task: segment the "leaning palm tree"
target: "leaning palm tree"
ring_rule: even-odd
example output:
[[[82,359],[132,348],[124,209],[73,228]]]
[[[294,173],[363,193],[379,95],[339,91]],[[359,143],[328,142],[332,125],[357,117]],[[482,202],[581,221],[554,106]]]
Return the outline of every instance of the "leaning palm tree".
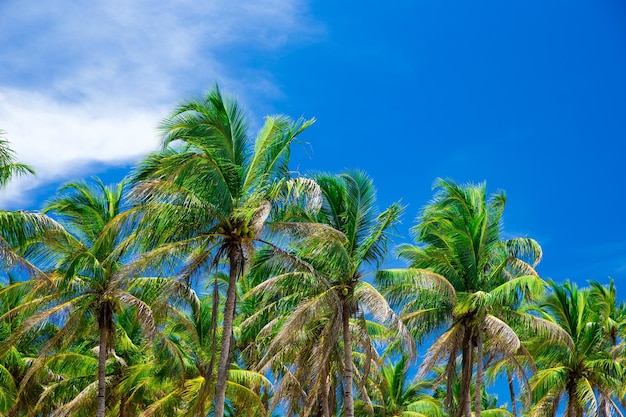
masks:
[[[246,119],[241,108],[235,100],[224,98],[216,86],[202,99],[185,101],[161,125],[164,134],[162,151],[150,156],[137,167],[134,178],[134,195],[143,206],[145,223],[144,235],[147,248],[153,251],[145,258],[147,262],[166,255],[193,252],[181,275],[188,278],[208,273],[219,268],[221,260],[226,260],[229,278],[227,294],[223,312],[222,338],[215,389],[215,417],[223,417],[227,378],[230,364],[232,331],[236,310],[236,282],[244,272],[254,244],[261,236],[264,224],[271,210],[271,191],[277,183],[289,176],[287,166],[291,145],[301,132],[313,123],[313,119],[294,122],[284,116],[267,117],[254,142],[250,138]],[[208,374],[206,380],[213,380]]]
[[[62,327],[42,351],[39,359],[34,364],[25,378],[26,382],[34,372],[48,362],[48,352],[59,346],[67,346],[84,332],[93,329],[97,331],[97,368],[96,383],[87,385],[70,403],[64,405],[55,415],[69,415],[82,405],[80,399],[90,396],[89,392],[97,391],[96,417],[104,417],[106,409],[106,361],[114,340],[113,336],[115,315],[124,304],[135,307],[138,312],[137,316],[149,335],[155,334],[155,327],[151,308],[133,293],[134,288],[150,281],[126,276],[123,272],[123,265],[128,261],[127,244],[130,233],[124,220],[123,183],[116,186],[106,186],[96,178],[93,182],[74,182],[66,185],[46,204],[45,211],[56,217],[64,229],[47,235],[45,239],[31,244],[27,253],[30,260],[47,272],[45,279],[38,279],[46,285],[37,285],[32,294],[33,298],[27,305],[39,305],[40,311],[29,319],[22,331],[50,320],[62,323]],[[152,281],[161,281],[155,277]]]
[[[273,368],[285,357],[293,357],[292,369],[286,369],[283,378],[285,384],[294,378],[304,380],[309,393],[305,410],[310,410],[316,403],[321,403],[322,414],[326,417],[330,416],[329,389],[333,384],[329,382],[333,369],[338,369],[341,376],[343,416],[354,416],[353,390],[356,376],[357,388],[366,396],[364,386],[372,359],[376,355],[367,330],[365,314],[370,313],[374,319],[391,324],[402,337],[406,348],[413,354],[415,348],[410,335],[384,298],[365,278],[384,260],[390,234],[403,209],[397,202],[379,214],[376,205],[376,192],[371,179],[362,172],[355,171],[339,175],[318,174],[313,177],[320,189],[323,197],[321,209],[301,223],[302,230],[311,230],[316,227],[329,230],[327,234],[308,234],[305,239],[291,241],[294,247],[288,256],[275,252],[269,262],[275,262],[278,266],[271,277],[253,290],[252,294],[266,293],[271,302],[280,304],[288,309],[279,320],[281,324],[259,365],[260,368]],[[354,368],[353,359],[354,344],[366,355],[363,373]],[[288,268],[279,268],[284,260]],[[332,360],[337,358],[339,362],[333,365]]]
[[[457,415],[469,417],[471,412],[470,391],[474,365],[476,366],[476,394],[475,409],[477,417],[481,415],[481,394],[486,349],[488,354],[509,357],[512,361],[521,344],[513,328],[517,323],[542,329],[548,324],[528,315],[519,313],[515,308],[521,301],[531,299],[542,293],[544,284],[534,269],[541,257],[541,249],[534,240],[527,238],[503,240],[501,236],[501,226],[505,197],[502,192],[487,198],[485,184],[462,186],[448,180],[437,180],[435,197],[423,211],[412,231],[419,246],[406,244],[399,247],[399,256],[411,263],[408,269],[383,271],[378,276],[379,281],[386,289],[386,294],[392,303],[401,307],[402,316],[417,338],[423,338],[435,330],[444,329],[427,353],[418,374],[424,377],[438,361],[447,360],[446,379],[449,385],[446,407],[452,407],[452,385],[455,379],[457,355],[461,352],[461,389]]]
[[[550,282],[551,292],[537,308],[537,312],[561,328],[568,336],[567,340],[553,340],[537,338],[530,342],[529,348],[536,359],[538,371],[530,380],[534,405],[531,416],[556,415],[563,398],[567,399],[564,416],[569,417],[581,417],[585,415],[610,415],[611,410],[621,415],[619,407],[613,400],[613,393],[623,385],[623,366],[613,356],[610,348],[607,344],[602,322],[595,321],[599,317],[593,310],[589,289],[579,290],[576,285],[569,282],[562,284]],[[598,396],[604,403],[598,401]]]

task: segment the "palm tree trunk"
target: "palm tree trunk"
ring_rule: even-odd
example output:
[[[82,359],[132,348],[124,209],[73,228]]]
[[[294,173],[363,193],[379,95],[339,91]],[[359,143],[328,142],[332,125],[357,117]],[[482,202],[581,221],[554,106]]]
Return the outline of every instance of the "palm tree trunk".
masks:
[[[242,258],[239,248],[231,248],[229,251],[229,283],[226,302],[224,309],[222,343],[218,368],[218,374],[216,386],[215,402],[214,417],[224,417],[224,412],[225,394],[230,362],[230,350],[231,345],[233,324],[235,315],[236,297],[236,288],[237,280],[241,267],[240,262]]]
[[[457,417],[471,417],[471,396],[470,392],[471,390],[472,370],[473,366],[472,359],[473,355],[472,348],[472,331],[470,327],[465,327],[462,345],[462,363],[461,388],[459,406]]]
[[[511,397],[512,411],[513,417],[518,417],[517,410],[516,397],[511,371],[507,371],[507,380],[509,388],[510,395]]]
[[[343,325],[344,360],[343,388],[344,392],[344,417],[354,417],[353,386],[352,350],[351,341],[351,336],[349,326],[350,312],[350,308],[348,300],[344,298],[343,303],[342,319]]]
[[[193,412],[200,416],[206,415],[205,410],[205,403],[210,393],[214,378],[214,369],[216,358],[216,334],[218,325],[219,295],[217,279],[217,273],[213,283],[211,318],[210,330],[211,338],[210,357],[209,364],[204,372],[205,377],[205,381],[200,392],[199,399],[194,407]],[[194,315],[198,313],[195,311]]]
[[[576,402],[576,387],[574,382],[568,382],[567,386],[568,398],[567,413],[567,417],[578,417],[577,409],[578,409]]]
[[[108,335],[110,332],[112,319],[110,306],[106,303],[103,303],[100,308],[98,320],[98,324],[100,333],[98,363],[98,379],[97,402],[97,410],[96,417],[105,417],[106,395],[106,364],[108,345]]]
[[[475,399],[475,417],[481,417],[482,395],[483,366],[483,340],[482,338],[483,334],[481,325],[479,325],[477,335],[477,347],[476,370]]]

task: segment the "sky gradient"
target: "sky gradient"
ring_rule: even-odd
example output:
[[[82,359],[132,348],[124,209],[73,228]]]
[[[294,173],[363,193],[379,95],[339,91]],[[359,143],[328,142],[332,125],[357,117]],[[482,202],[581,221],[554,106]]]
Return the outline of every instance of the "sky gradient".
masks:
[[[254,126],[260,126],[263,115],[277,113],[318,119],[302,138],[310,145],[294,150],[292,168],[300,172],[362,169],[374,178],[382,207],[400,199],[407,206],[398,242],[410,240],[407,230],[432,195],[431,186],[437,177],[451,178],[460,183],[486,181],[490,191],[505,190],[508,197],[504,218],[506,235],[537,238],[545,253],[539,271],[545,279],[606,282],[612,276],[622,297],[626,298],[625,144],[626,124],[626,6],[619,0],[571,1],[426,1],[360,2],[357,8],[348,2],[279,0],[190,2],[114,1],[53,0],[45,2],[7,0],[0,3],[0,124],[21,160],[34,166],[39,176],[15,182],[0,198],[1,207],[37,209],[63,181],[99,174],[106,181],[118,181],[141,156],[158,148],[158,122],[183,99],[202,94],[216,83],[247,106]]]

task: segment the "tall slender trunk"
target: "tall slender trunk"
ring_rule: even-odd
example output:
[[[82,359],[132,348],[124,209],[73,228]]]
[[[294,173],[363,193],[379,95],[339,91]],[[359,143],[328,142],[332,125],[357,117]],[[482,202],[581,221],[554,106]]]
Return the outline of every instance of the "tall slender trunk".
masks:
[[[217,275],[214,277],[212,299],[211,322],[210,332],[211,334],[211,347],[209,364],[205,371],[205,382],[198,402],[196,407],[194,407],[194,412],[198,411],[196,415],[205,416],[205,403],[210,391],[210,383],[212,383],[214,375],[214,369],[216,357],[216,334],[218,325],[219,295]]]
[[[482,325],[479,324],[478,329],[476,340],[477,344],[476,372],[475,397],[475,417],[481,417],[482,397],[483,366],[483,338]]]
[[[473,355],[472,348],[472,331],[470,327],[465,327],[462,345],[462,363],[461,386],[459,408],[457,414],[458,417],[471,417],[471,390],[472,370],[473,366],[472,359]]]
[[[344,417],[354,417],[353,386],[352,350],[351,343],[351,336],[349,327],[350,311],[349,301],[344,298],[343,303],[342,319],[343,325],[344,362],[343,388],[344,392]]]
[[[568,398],[567,411],[567,417],[578,417],[578,408],[576,400],[576,385],[571,380],[567,385]]]
[[[233,325],[235,315],[236,297],[236,289],[237,279],[241,269],[240,261],[242,258],[241,249],[232,247],[229,251],[229,283],[224,311],[222,343],[218,368],[218,374],[216,386],[214,417],[224,417],[224,412],[225,394],[229,368],[230,366],[230,355]]]
[[[518,417],[517,410],[516,397],[511,371],[507,371],[507,380],[509,388],[510,395],[511,397],[512,411],[513,417]]]
[[[97,410],[96,417],[105,417],[106,397],[106,364],[108,345],[108,336],[110,332],[110,328],[112,319],[111,314],[112,314],[110,306],[106,303],[103,303],[100,308],[98,320],[98,325],[100,333],[98,363],[98,378],[97,401]]]

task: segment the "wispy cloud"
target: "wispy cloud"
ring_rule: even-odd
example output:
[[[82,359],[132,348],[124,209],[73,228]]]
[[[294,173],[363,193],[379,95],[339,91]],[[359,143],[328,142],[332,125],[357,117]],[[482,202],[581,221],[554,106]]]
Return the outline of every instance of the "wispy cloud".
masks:
[[[27,196],[26,191],[41,184],[75,175],[90,161],[112,164],[133,161],[157,147],[157,135],[155,129],[163,115],[180,99],[200,92],[216,81],[248,99],[260,92],[279,94],[269,74],[251,68],[245,71],[247,80],[240,80],[230,76],[233,72],[225,63],[231,51],[251,53],[270,53],[288,44],[312,40],[322,32],[309,15],[307,3],[294,0],[225,1],[217,0],[202,2],[181,0],[168,2],[148,1],[78,1],[52,0],[47,2],[9,1],[0,4],[0,63],[0,127],[8,132],[7,136],[20,159],[34,166],[39,174],[37,178],[17,183],[0,197],[2,206],[19,204]],[[252,85],[259,91],[244,89]]]

